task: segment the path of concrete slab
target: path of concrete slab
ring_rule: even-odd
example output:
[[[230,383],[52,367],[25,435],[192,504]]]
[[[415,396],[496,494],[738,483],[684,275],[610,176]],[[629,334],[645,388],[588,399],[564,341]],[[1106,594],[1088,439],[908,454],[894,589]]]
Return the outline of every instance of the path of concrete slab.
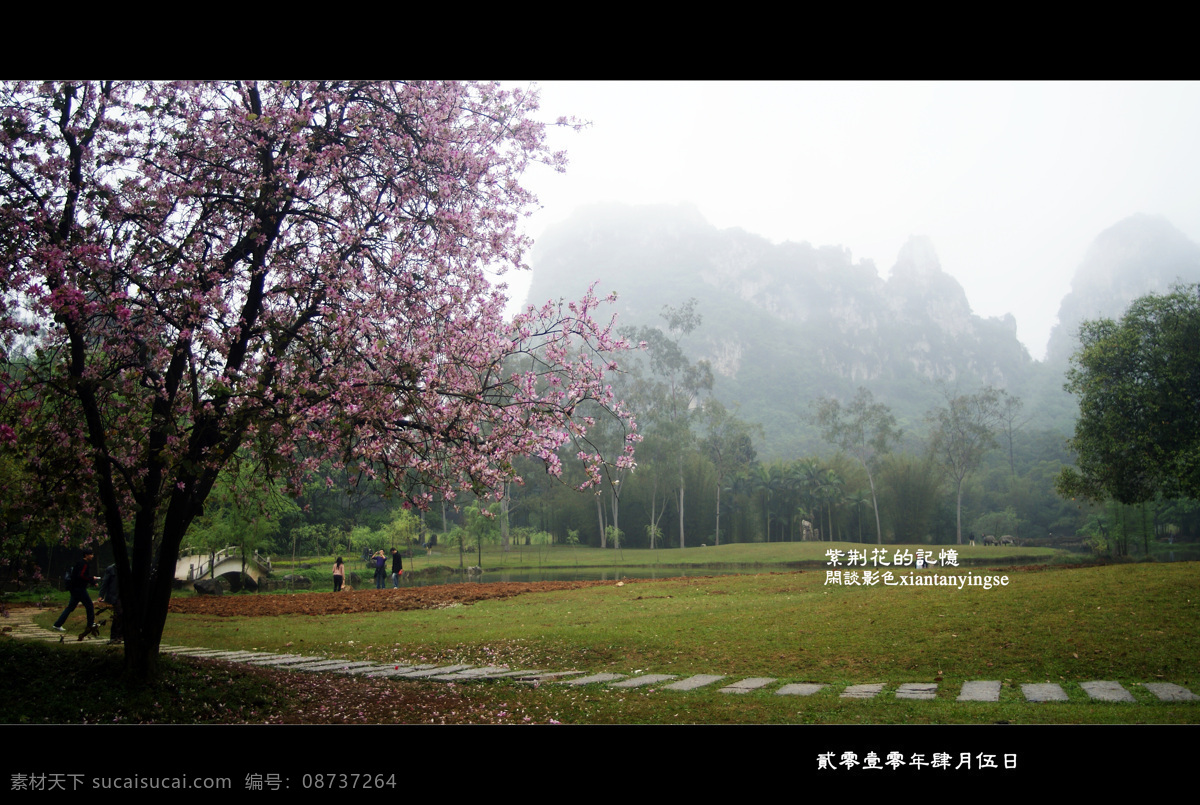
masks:
[[[481,682],[508,679],[536,685],[549,682],[577,686],[600,683],[616,689],[651,688],[678,692],[699,691],[727,678],[720,674],[697,674],[681,679],[672,674],[642,674],[632,677],[618,673],[587,673],[579,671],[546,671],[513,669],[506,666],[488,666],[419,664],[415,665],[329,659],[322,657],[244,650],[225,650],[163,645],[160,652],[203,659],[214,659],[282,670],[332,673],[378,678],[398,678],[444,682]],[[34,618],[42,609],[22,608],[8,611],[0,621],[0,630],[13,638],[57,642],[63,645],[106,646],[106,641],[89,639],[79,642],[74,634],[57,632],[35,625]],[[743,678],[717,689],[721,693],[742,694],[771,690],[772,695],[807,696],[819,694],[832,686],[813,682],[783,684],[770,690],[778,680],[772,677]],[[1125,685],[1113,680],[1096,680],[1077,683],[1091,701],[1136,703],[1150,700],[1148,696],[1136,697]],[[999,702],[1004,685],[996,680],[964,681],[955,702]],[[1070,697],[1061,683],[1020,683],[1021,696],[1026,703],[1069,702]],[[1149,682],[1139,685],[1161,702],[1198,702],[1200,697],[1184,686],[1167,682]],[[937,699],[937,682],[911,682],[898,685],[894,699],[923,701]],[[884,682],[848,685],[837,695],[845,699],[874,699],[885,689]]]

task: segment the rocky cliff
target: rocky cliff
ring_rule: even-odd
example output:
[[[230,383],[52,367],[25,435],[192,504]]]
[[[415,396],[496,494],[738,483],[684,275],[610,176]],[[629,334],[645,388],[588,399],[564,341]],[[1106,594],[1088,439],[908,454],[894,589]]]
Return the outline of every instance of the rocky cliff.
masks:
[[[1078,344],[1077,333],[1081,321],[1104,317],[1118,319],[1133,300],[1148,293],[1164,293],[1176,282],[1200,283],[1200,247],[1161,216],[1138,214],[1125,219],[1105,230],[1094,240],[1074,276],[1070,293],[1064,297],[1060,306],[1057,324],[1051,333],[1047,348],[1047,363],[1064,368]]]
[[[811,402],[824,394],[848,398],[860,384],[867,387],[911,429],[923,432],[925,411],[942,401],[938,383],[967,392],[987,383],[1023,398],[1033,426],[1067,431],[1074,416],[1074,402],[1062,391],[1063,375],[1079,321],[1098,315],[1119,316],[1130,300],[1151,290],[1163,290],[1178,278],[1200,282],[1200,249],[1161,218],[1137,215],[1101,233],[1079,270],[1071,294],[1065,297],[1046,363],[1034,362],[1017,338],[1015,317],[985,318],[974,314],[962,286],[942,266],[928,237],[912,237],[902,248],[885,280],[871,261],[854,261],[848,248],[788,242],[777,245],[741,229],[716,230],[692,207],[602,205],[579,210],[570,220],[546,233],[534,249],[530,302],[576,296],[597,279],[603,292],[617,290],[620,325],[662,325],[661,310],[695,296],[703,323],[683,344],[693,358],[710,360],[717,378],[716,395],[773,434],[764,455],[793,455],[822,447],[806,417]]]

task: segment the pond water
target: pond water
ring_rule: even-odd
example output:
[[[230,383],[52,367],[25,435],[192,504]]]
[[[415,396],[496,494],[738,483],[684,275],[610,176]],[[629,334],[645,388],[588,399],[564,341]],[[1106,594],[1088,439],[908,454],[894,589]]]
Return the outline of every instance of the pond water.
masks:
[[[527,568],[508,570],[503,569],[485,570],[482,574],[470,575],[455,573],[440,575],[413,575],[406,573],[400,586],[423,586],[461,582],[474,583],[563,581],[616,581],[627,578],[654,579],[688,576],[704,576],[753,573],[778,572],[768,568],[748,567],[715,569],[711,568],[647,567],[615,568],[569,568],[557,567],[540,570]]]
[[[579,581],[616,581],[622,579],[656,579],[676,577],[707,576],[787,572],[798,569],[820,572],[825,570],[825,562],[808,562],[794,567],[749,565],[712,567],[644,566],[618,567],[557,567],[540,569],[527,567],[508,569],[503,567],[486,569],[482,574],[470,575],[454,572],[428,575],[405,573],[401,583],[405,588],[460,583]],[[965,570],[1012,565],[1036,564],[1039,560],[1019,556],[1002,559],[977,558],[971,561],[960,560],[959,570]],[[1163,551],[1156,556],[1157,561],[1193,561],[1200,559],[1194,546],[1175,545],[1176,550],[1170,553]],[[373,587],[372,573],[355,563],[347,568],[358,576],[356,587],[363,590]],[[432,557],[416,557],[417,571],[434,565],[450,566],[449,558],[436,555]],[[314,577],[313,590],[325,589],[322,582]],[[1083,555],[1079,559],[1086,562],[1091,555]],[[389,573],[387,587],[391,585]],[[406,559],[406,566],[413,562]]]

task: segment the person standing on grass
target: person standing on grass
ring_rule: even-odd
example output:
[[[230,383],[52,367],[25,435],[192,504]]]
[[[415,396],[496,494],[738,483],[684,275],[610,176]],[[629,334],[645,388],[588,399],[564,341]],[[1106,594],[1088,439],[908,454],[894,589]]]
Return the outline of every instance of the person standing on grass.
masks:
[[[403,571],[402,557],[399,551],[394,546],[391,550],[392,560],[392,570],[391,577],[394,590],[398,588],[400,577]]]
[[[384,589],[386,578],[386,558],[382,548],[373,556],[372,560],[374,567],[374,576],[376,589]]]
[[[337,592],[342,590],[344,580],[345,570],[343,559],[340,555],[333,566],[333,573],[334,591]]]
[[[91,573],[91,564],[94,559],[94,551],[89,548],[84,548],[84,557],[73,565],[67,585],[70,596],[69,603],[52,627],[59,632],[65,632],[63,625],[69,616],[80,603],[84,605],[87,616],[88,629],[93,628],[95,622],[93,605],[87,589],[98,579]]]

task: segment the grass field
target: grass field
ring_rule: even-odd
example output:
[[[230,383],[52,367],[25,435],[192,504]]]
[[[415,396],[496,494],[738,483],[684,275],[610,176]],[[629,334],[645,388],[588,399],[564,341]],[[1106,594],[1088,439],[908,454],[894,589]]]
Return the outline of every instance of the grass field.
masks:
[[[899,550],[913,553],[919,549],[932,552],[935,558],[942,550],[954,550],[962,564],[981,562],[1028,562],[1079,561],[1077,557],[1050,548],[961,546],[888,546],[843,542],[780,542],[776,543],[746,543],[679,549],[604,549],[582,546],[525,546],[514,544],[507,553],[494,544],[484,544],[482,562],[473,551],[463,554],[464,565],[479,565],[486,569],[591,568],[640,568],[757,567],[777,569],[822,565],[828,562],[828,550],[871,552],[878,548],[891,557]],[[405,568],[419,570],[431,565],[458,567],[459,557],[457,545],[436,545],[433,557],[416,548],[413,558],[405,560]],[[302,559],[296,565],[319,568],[323,576],[335,558],[331,556]],[[288,557],[275,557],[275,569],[286,571],[294,566]],[[356,570],[361,562],[354,558],[347,563]]]
[[[1174,682],[1200,693],[1200,565],[1192,563],[1077,566],[1045,564],[911,571],[914,577],[971,575],[1008,578],[995,586],[836,585],[827,583],[827,568],[775,572],[765,569],[825,558],[810,544],[687,549],[672,554],[722,553],[720,564],[760,564],[764,572],[601,586],[577,590],[534,593],[446,609],[319,617],[299,615],[253,618],[170,615],[163,641],[176,644],[310,653],[351,660],[492,663],[539,669],[774,677],[782,682],[819,682],[830,686],[809,697],[779,697],[767,692],[736,696],[701,691],[680,694],[659,690],[568,689],[547,684],[538,690],[504,684],[456,686],[472,722],[495,720],[494,713],[569,723],[1150,723],[1200,724],[1200,703],[1161,703],[1140,685],[1156,681]],[[933,702],[904,702],[888,696],[853,702],[837,696],[846,684],[937,681],[939,697]],[[1092,680],[1117,680],[1134,694],[1137,705],[1090,702],[1077,683]],[[1072,701],[1062,704],[1028,704],[1019,693],[1022,682],[1062,682]],[[999,703],[954,702],[963,681],[997,679],[1004,683]],[[979,548],[961,553],[986,552],[996,561],[1031,558],[1022,549]]]

